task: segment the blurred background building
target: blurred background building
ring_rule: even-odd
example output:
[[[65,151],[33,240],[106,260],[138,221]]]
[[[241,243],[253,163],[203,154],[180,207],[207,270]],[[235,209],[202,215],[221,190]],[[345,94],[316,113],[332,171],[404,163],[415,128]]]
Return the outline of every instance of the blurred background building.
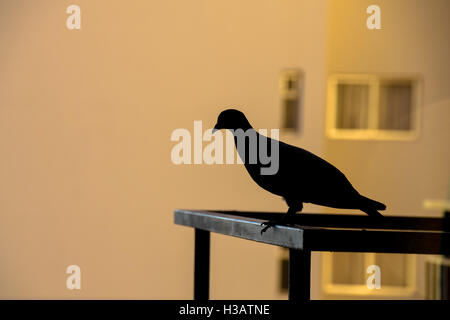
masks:
[[[193,251],[193,230],[173,225],[174,208],[286,211],[285,202],[257,187],[240,165],[174,165],[170,159],[172,130],[179,128],[193,129],[193,120],[202,120],[204,126],[212,127],[219,112],[230,105],[243,110],[256,128],[282,128],[280,139],[312,151],[338,166],[361,193],[388,204],[386,215],[442,216],[443,206],[424,205],[449,198],[450,156],[450,41],[449,0],[324,0],[178,1],[70,0],[1,0],[0,5],[0,298],[188,299],[192,297]],[[434,273],[425,266],[435,264],[437,257],[390,255],[313,253],[311,299],[381,298],[415,299],[428,297]],[[212,235],[211,297],[215,299],[285,299],[287,294],[283,287],[285,252],[280,248]],[[365,284],[367,265],[381,265],[382,290],[368,290]],[[82,290],[66,289],[66,267],[79,264],[82,274]],[[73,3],[81,7],[81,30],[66,29],[67,7]],[[374,3],[381,9],[381,29],[368,30],[366,8]],[[304,212],[349,212],[306,205]]]

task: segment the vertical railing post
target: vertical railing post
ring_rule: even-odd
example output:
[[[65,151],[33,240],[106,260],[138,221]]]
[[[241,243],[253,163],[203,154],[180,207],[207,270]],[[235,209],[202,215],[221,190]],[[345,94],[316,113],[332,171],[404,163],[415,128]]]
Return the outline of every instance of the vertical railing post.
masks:
[[[288,275],[289,279],[289,300],[301,301],[305,301],[310,300],[310,283],[311,273],[310,275],[311,267],[311,251],[307,250],[289,249],[289,271]]]
[[[209,298],[210,267],[210,233],[211,232],[199,229],[195,229],[195,247],[194,270],[194,300],[208,300]]]

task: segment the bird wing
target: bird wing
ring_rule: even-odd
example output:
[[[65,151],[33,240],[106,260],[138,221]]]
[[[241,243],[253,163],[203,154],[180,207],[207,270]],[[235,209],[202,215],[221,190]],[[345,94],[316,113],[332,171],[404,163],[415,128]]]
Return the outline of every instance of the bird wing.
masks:
[[[351,184],[344,174],[334,166],[325,160],[306,150],[284,143],[280,142],[279,149],[280,161],[278,174],[280,183],[284,184],[283,191],[288,196],[304,198],[304,202],[310,202],[318,204],[337,207],[342,206],[349,207],[345,200],[360,195]]]
[[[261,167],[268,167],[262,163],[250,164],[246,161],[245,166],[251,177],[259,186],[268,191],[291,201],[292,202],[308,202],[321,205],[339,208],[358,208],[360,195],[354,188],[342,172],[332,165],[323,159],[306,150],[282,142],[278,142],[278,159],[275,159],[276,156],[271,147],[273,140],[267,137],[268,149],[270,149],[271,161],[278,161],[278,171],[272,175],[263,175],[261,172]]]

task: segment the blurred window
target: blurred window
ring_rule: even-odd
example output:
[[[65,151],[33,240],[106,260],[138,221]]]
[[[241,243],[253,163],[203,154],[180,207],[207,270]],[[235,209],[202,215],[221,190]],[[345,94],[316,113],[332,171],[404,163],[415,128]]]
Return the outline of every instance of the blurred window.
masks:
[[[418,78],[398,78],[380,77],[373,75],[334,75],[329,78],[328,88],[327,131],[329,138],[348,139],[385,139],[389,140],[404,139],[409,140],[417,138],[419,126],[418,111],[420,91]]]
[[[324,252],[322,256],[322,282],[323,292],[328,295],[341,297],[350,296],[383,297],[397,297],[400,299],[407,299],[417,294],[416,273],[416,255],[377,253],[348,253],[344,252],[328,253]],[[380,268],[381,289],[368,288],[367,281],[372,274],[367,272],[368,266],[375,265]]]

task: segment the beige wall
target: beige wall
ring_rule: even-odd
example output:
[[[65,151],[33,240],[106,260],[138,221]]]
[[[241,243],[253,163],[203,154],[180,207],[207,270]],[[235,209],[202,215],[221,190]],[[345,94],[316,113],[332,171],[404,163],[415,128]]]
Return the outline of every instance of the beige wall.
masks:
[[[173,209],[178,208],[217,208],[259,210],[286,210],[281,200],[262,191],[248,178],[242,166],[174,166],[170,160],[170,134],[176,127],[192,128],[193,120],[203,120],[206,126],[212,126],[220,109],[231,105],[241,108],[258,128],[279,127],[278,78],[280,70],[287,67],[300,67],[306,72],[304,132],[301,136],[281,136],[287,140],[322,155],[326,60],[326,1],[199,1],[114,1],[108,0],[44,1],[4,0],[0,5],[0,298],[190,298],[192,293],[193,235],[191,230],[173,225]],[[279,249],[268,246],[213,235],[212,256],[212,298],[282,298],[277,289]],[[78,292],[65,289],[65,267],[75,263],[82,268],[82,290]],[[82,9],[82,31],[70,31],[65,28],[66,6],[77,3]],[[433,109],[441,108],[445,94],[438,90],[428,100]],[[313,263],[313,297],[318,297],[318,262]],[[365,187],[367,192],[386,200],[384,190]],[[432,79],[436,83],[445,76],[435,74]],[[425,158],[442,159],[431,155],[420,155]]]
[[[390,141],[367,141],[325,140],[325,151],[326,157],[344,171],[353,183],[363,194],[386,203],[388,208],[385,214],[400,215],[427,215],[440,216],[442,212],[425,210],[422,203],[426,199],[444,199],[449,193],[450,165],[450,124],[450,44],[449,40],[450,20],[447,15],[450,10],[450,2],[446,0],[432,0],[428,1],[414,0],[377,1],[359,0],[331,0],[329,3],[327,64],[329,73],[382,73],[398,75],[408,74],[419,75],[423,78],[423,103],[421,107],[421,131],[418,139],[410,142]],[[381,30],[367,30],[365,21],[366,17],[365,10],[368,6],[377,3],[381,10]],[[419,279],[421,287],[424,279]],[[424,271],[419,268],[419,274]]]

